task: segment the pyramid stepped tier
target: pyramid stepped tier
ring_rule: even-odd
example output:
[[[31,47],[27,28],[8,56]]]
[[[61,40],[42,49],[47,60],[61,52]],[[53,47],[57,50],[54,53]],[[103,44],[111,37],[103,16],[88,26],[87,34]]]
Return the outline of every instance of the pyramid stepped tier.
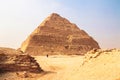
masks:
[[[53,55],[63,54],[68,55],[73,54],[73,55],[77,54],[81,54],[80,55],[85,53],[90,50],[94,48],[100,48],[97,42],[91,37],[83,30],[81,30],[74,24],[70,22],[66,19],[62,17],[55,13],[52,14],[48,17],[34,30],[30,36],[28,36],[28,38],[22,43],[21,48],[22,51],[27,53],[31,55],[48,55],[46,54]]]

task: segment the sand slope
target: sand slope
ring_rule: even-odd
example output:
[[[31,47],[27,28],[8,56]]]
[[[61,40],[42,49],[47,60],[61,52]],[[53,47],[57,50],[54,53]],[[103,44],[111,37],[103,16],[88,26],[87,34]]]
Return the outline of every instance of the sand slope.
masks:
[[[120,76],[120,51],[118,50],[114,50],[114,49],[112,50],[102,50],[94,53],[90,53],[86,54],[85,58],[83,55],[83,57],[79,56],[71,56],[67,57],[67,56],[50,57],[46,59],[42,59],[41,57],[41,61],[39,60],[37,60],[41,62],[41,64],[44,64],[43,66],[45,70],[56,72],[55,74],[54,72],[54,76],[52,76],[50,80],[119,80]],[[44,62],[44,60],[46,60],[45,63]],[[38,80],[40,80],[39,78]]]

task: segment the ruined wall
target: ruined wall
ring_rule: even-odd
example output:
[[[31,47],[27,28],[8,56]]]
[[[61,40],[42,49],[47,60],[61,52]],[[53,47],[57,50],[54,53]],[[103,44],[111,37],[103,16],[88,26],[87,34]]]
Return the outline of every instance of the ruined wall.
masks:
[[[21,55],[17,55],[13,54],[15,55],[10,55],[2,53],[0,53],[0,71],[12,71],[10,72],[19,71],[24,71],[35,72],[39,72],[43,71],[40,67],[39,65],[34,58],[28,55],[23,54],[25,55],[19,54]]]

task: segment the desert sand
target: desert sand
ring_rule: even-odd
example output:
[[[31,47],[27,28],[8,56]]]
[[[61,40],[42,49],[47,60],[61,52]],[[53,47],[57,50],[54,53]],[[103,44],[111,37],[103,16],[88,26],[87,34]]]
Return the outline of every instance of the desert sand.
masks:
[[[47,56],[34,56],[37,61],[41,66],[41,67],[44,71],[44,72],[36,74],[34,73],[28,73],[29,77],[25,78],[17,75],[16,72],[12,72],[4,73],[0,74],[0,80],[33,80],[120,80],[120,50],[114,49],[110,49],[112,50],[103,50],[95,51],[88,52],[85,56],[69,55],[70,56],[62,55],[54,55],[46,57]]]
[[[44,59],[37,59],[40,57],[35,58],[39,61],[37,62],[41,62],[42,65],[40,66],[44,67],[44,70],[52,71],[56,73],[53,73],[53,74],[49,80],[119,80],[120,78],[120,51],[118,50],[116,50],[112,49],[114,50],[106,50],[99,53],[100,52],[92,53],[94,54],[89,53],[91,54],[87,54],[84,56],[58,56],[56,57],[52,56],[46,59],[42,58]],[[45,60],[48,60],[46,61],[45,62],[44,64],[44,61]],[[41,78],[40,78],[37,80],[41,80]],[[92,58],[91,56],[92,54]],[[47,65],[49,66],[46,66]]]

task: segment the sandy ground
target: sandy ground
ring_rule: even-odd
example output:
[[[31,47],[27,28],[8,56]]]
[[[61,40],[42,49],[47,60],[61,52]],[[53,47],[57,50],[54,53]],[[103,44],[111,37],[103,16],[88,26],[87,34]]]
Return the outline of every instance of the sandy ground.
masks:
[[[120,80],[120,51],[114,51],[110,52],[104,52],[99,55],[99,56],[91,58],[88,58],[88,59],[83,56],[65,56],[59,55],[49,56],[48,58],[45,56],[35,56],[35,57],[37,61],[40,65],[43,70],[45,70],[45,72],[41,73],[36,75],[32,74],[33,78],[20,78],[15,75],[15,73],[1,74],[0,75],[0,80],[4,80],[6,79],[4,78],[9,78],[5,80],[119,80]],[[93,53],[92,55],[94,55]]]
[[[40,80],[43,78],[43,80],[49,80],[47,79],[52,80],[64,80],[66,79],[61,79],[62,77],[65,78],[64,75],[68,76],[69,78],[68,73],[71,73],[71,70],[76,70],[77,72],[77,68],[75,67],[80,67],[80,66],[83,62],[83,56],[73,56],[75,55],[71,56],[65,56],[59,55],[55,55],[53,56],[49,56],[48,58],[45,56],[46,57],[42,56],[37,56],[36,59],[38,62],[39,63],[40,63],[43,70],[46,70],[44,71],[50,73],[46,75],[45,75],[41,78],[37,79]],[[46,79],[46,76],[50,78]]]
[[[40,57],[36,57],[36,59],[39,61],[37,62],[41,62],[42,65],[40,66],[44,68],[44,70],[54,72],[52,76],[50,75],[48,76],[51,76],[49,80],[120,80],[120,51],[114,51],[114,50],[111,52],[102,52],[98,57],[92,58],[88,60],[82,56],[52,56],[48,58],[44,57],[41,57],[41,60],[40,58],[39,60]],[[37,80],[41,80],[40,78]],[[94,55],[93,53],[92,55]],[[44,61],[45,60],[47,61]]]

